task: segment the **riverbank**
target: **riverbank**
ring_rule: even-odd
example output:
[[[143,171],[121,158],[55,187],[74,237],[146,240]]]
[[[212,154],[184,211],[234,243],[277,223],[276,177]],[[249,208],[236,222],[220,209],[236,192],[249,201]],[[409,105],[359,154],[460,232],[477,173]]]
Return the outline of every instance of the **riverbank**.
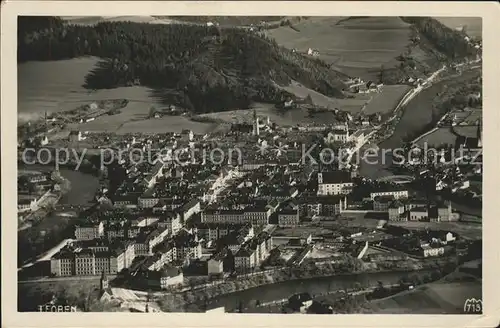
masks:
[[[399,313],[412,314],[440,314],[444,313],[451,314],[463,314],[464,309],[467,299],[482,299],[482,286],[481,279],[466,273],[455,271],[435,281],[421,285],[413,289],[404,291],[382,298],[367,302],[358,313],[369,314]],[[418,303],[418,307],[413,306]]]
[[[230,280],[197,290],[178,293],[166,293],[162,292],[154,293],[155,300],[158,301],[163,311],[201,311],[205,308],[215,308],[221,306],[231,307],[235,306],[235,302],[242,299],[257,299],[268,302],[287,297],[297,292],[297,288],[304,291],[311,292],[308,288],[303,288],[304,284],[309,285],[318,283],[323,286],[325,281],[331,281],[333,287],[339,281],[349,280],[349,285],[356,283],[363,285],[374,283],[380,280],[380,276],[390,275],[395,277],[387,283],[396,283],[402,275],[407,275],[417,272],[425,272],[437,269],[439,265],[433,262],[408,260],[405,264],[391,270],[381,269],[372,263],[366,263],[356,270],[348,272],[341,268],[345,266],[341,263],[334,269],[334,265],[327,263],[323,265],[295,268],[285,268],[272,272],[267,272],[240,280]],[[342,288],[347,286],[336,286]],[[317,287],[310,287],[314,290]]]
[[[60,215],[52,209],[45,209],[40,213],[39,217],[30,224],[19,223],[18,228],[18,267],[35,260],[40,255],[52,248],[65,239],[74,237],[73,224],[74,218],[64,215]],[[86,204],[93,199],[95,192],[99,186],[99,182],[97,178],[81,172],[67,169],[61,169],[59,173],[55,177],[60,187],[57,205],[73,205]],[[30,170],[46,171],[51,170],[51,166],[29,165]],[[19,170],[23,170],[24,166],[19,166]]]
[[[444,66],[432,74],[423,82],[423,84],[409,90],[403,95],[397,104],[392,111],[392,115],[384,122],[378,126],[365,137],[363,143],[358,145],[349,151],[347,162],[349,163],[352,161],[354,154],[360,150],[363,146],[369,142],[371,138],[382,130],[391,131],[382,136],[378,136],[379,140],[375,141],[375,144],[379,143],[388,138],[392,135],[391,127],[391,123],[395,120],[397,121],[393,124],[397,126],[398,120],[402,114],[400,110],[403,108],[416,96],[427,86],[431,84],[446,68],[446,66]]]
[[[473,67],[469,70],[464,70],[460,76],[444,76],[436,82],[429,84],[423,88],[401,107],[394,116],[399,118],[396,122],[390,121],[395,126],[390,136],[385,137],[381,140],[376,141],[377,147],[386,151],[378,153],[379,159],[370,158],[370,164],[363,160],[360,163],[360,175],[372,179],[376,179],[394,174],[389,170],[392,162],[392,154],[390,150],[403,146],[406,139],[416,133],[422,130],[426,125],[433,124],[433,117],[432,113],[433,109],[431,105],[433,101],[438,94],[451,83],[459,83],[470,78],[475,72],[476,68]]]
[[[71,190],[71,185],[70,181],[59,174],[59,172],[53,172],[51,178],[54,183],[54,189],[47,191],[38,201],[36,205],[38,209],[29,214],[23,218],[19,218],[18,223],[18,231],[24,230],[29,228],[38,223],[51,213],[52,209],[57,205],[61,198]]]

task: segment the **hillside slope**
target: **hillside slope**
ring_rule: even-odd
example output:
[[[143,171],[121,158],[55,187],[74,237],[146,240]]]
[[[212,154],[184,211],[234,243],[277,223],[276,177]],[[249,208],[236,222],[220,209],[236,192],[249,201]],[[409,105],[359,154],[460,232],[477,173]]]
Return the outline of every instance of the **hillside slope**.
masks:
[[[299,52],[307,52],[309,48],[319,51],[319,58],[330,64],[335,68],[351,76],[358,76],[366,80],[377,80],[386,84],[393,84],[402,83],[409,77],[419,78],[441,67],[444,62],[462,59],[466,57],[475,57],[476,50],[464,40],[464,34],[447,27],[435,19],[427,17],[312,17],[295,24],[268,31],[269,37],[275,39],[277,43],[291,49],[295,49]]]
[[[180,24],[158,25],[127,22],[102,22],[92,26],[69,25],[59,18],[37,17],[20,17],[18,24],[18,62],[34,60],[55,60],[73,58],[89,55],[105,58],[97,68],[87,75],[85,87],[92,89],[112,88],[130,85],[143,85],[156,88],[166,103],[175,104],[197,113],[218,111],[249,107],[252,102],[257,101],[279,104],[292,95],[277,87],[289,85],[293,79],[313,90],[332,97],[343,98],[343,81],[347,76],[332,69],[322,61],[299,54],[280,46],[273,40],[260,33],[252,32],[239,28],[226,28],[211,26]]]

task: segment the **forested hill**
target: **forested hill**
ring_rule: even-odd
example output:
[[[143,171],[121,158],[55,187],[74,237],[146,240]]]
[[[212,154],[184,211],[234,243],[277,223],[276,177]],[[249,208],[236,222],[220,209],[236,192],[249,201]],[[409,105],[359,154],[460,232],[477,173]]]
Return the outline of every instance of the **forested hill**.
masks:
[[[86,76],[86,87],[93,89],[110,88],[138,84],[148,86],[161,91],[166,102],[181,106],[198,113],[248,107],[254,101],[281,103],[288,95],[276,85],[288,85],[292,79],[327,96],[342,97],[344,75],[331,69],[322,61],[296,53],[281,47],[274,41],[261,34],[242,29],[188,24],[146,24],[126,22],[105,22],[92,26],[67,25],[60,18],[38,17],[18,17],[18,62],[67,59],[89,55],[104,58],[98,68]]]
[[[452,29],[439,22],[438,20],[428,17],[401,17],[402,20],[407,23],[412,24],[413,28],[435,48],[439,52],[447,58],[453,60],[462,59],[475,56],[478,50],[476,50],[472,44],[465,40],[465,34]]]

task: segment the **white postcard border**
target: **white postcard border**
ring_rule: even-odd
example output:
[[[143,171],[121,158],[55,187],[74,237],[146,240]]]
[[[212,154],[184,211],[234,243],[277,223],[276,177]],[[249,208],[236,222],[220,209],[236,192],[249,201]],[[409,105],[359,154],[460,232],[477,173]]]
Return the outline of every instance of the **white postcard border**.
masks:
[[[193,1],[14,1],[1,4],[1,86],[2,218],[2,318],[4,327],[81,327],[176,326],[183,327],[196,326],[233,327],[237,326],[296,327],[315,327],[332,326],[355,327],[490,327],[497,326],[500,321],[500,301],[498,295],[498,278],[500,274],[500,245],[497,241],[500,230],[497,205],[500,180],[498,146],[500,135],[500,114],[496,107],[500,102],[500,94],[497,80],[500,75],[499,55],[500,51],[500,6],[494,2],[446,2],[424,1],[420,2],[400,1],[389,2],[373,1],[345,1],[334,2],[312,1],[237,1],[231,2],[213,1],[209,2]],[[16,177],[17,101],[16,37],[17,15],[94,16],[152,15],[242,15],[335,16],[430,16],[483,17],[483,80],[484,108],[490,109],[483,114],[484,138],[483,149],[489,149],[483,156],[484,169],[483,196],[484,201],[483,212],[483,290],[484,314],[479,316],[465,315],[317,315],[199,314],[164,314],[90,313],[17,313],[16,238],[17,234]]]

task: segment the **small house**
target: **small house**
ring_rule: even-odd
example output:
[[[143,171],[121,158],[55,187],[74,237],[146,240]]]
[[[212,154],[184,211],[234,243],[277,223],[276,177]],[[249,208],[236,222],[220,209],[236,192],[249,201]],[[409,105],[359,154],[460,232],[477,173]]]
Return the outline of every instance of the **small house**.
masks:
[[[312,296],[308,293],[299,293],[301,294],[296,294],[289,298],[288,303],[288,307],[294,311],[299,311],[297,312],[305,313],[310,306],[312,305],[313,301]]]
[[[69,134],[69,138],[68,136],[70,142],[76,142],[81,141],[86,139],[86,137],[84,137],[81,131],[72,130]]]

